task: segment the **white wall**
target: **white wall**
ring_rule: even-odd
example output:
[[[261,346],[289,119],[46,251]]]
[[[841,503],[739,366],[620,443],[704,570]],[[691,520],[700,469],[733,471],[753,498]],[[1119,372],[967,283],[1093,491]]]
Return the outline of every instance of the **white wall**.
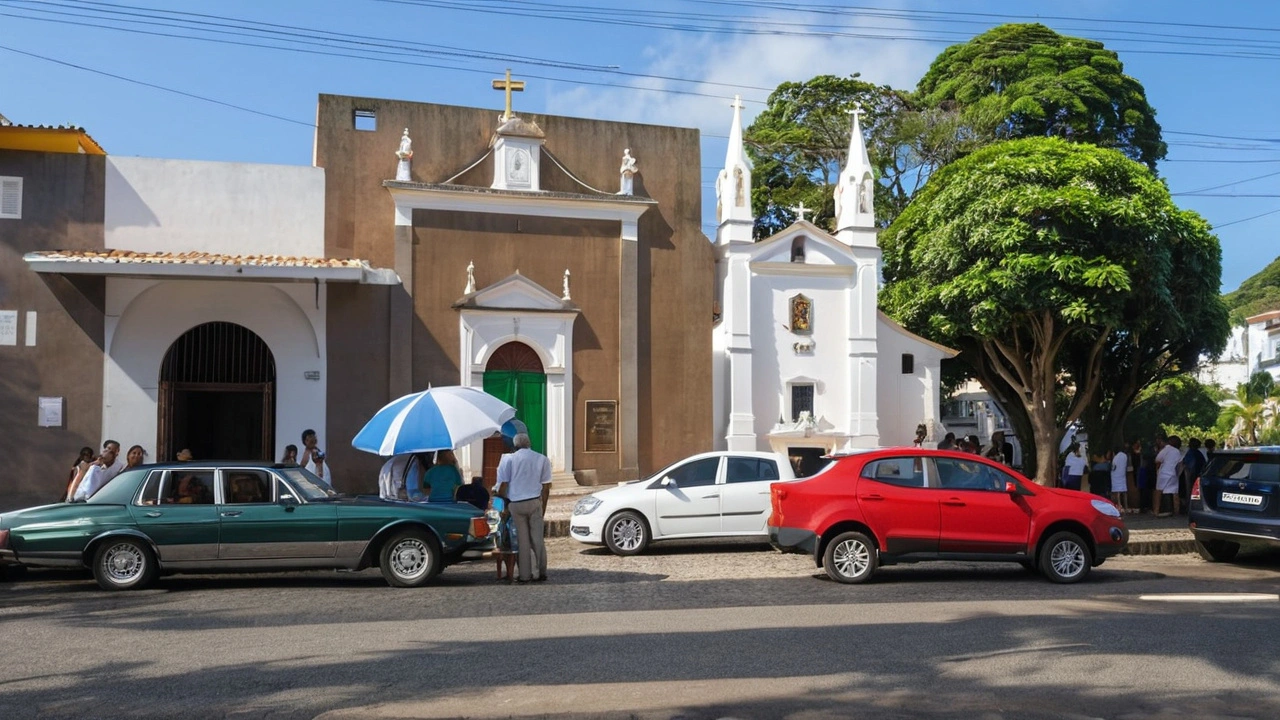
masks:
[[[265,254],[324,257],[325,171],[317,167],[214,162],[109,156],[107,160],[105,198],[105,247],[143,252],[179,252],[196,251],[237,255]]]
[[[276,418],[274,459],[282,456],[285,444],[300,444],[299,435],[306,428],[316,429],[321,448],[327,448],[329,439],[324,436],[326,424],[325,290],[318,293],[311,283],[264,283],[237,281],[166,281],[108,278],[106,302],[103,434],[126,445],[141,444],[154,456],[158,434],[158,385],[161,362],[172,343],[190,328],[206,322],[221,321],[242,325],[260,336],[274,356],[276,367]],[[306,371],[320,371],[320,381],[305,380]]]
[[[917,425],[923,423],[932,430],[939,420],[939,399],[940,363],[944,354],[936,348],[906,335],[881,319],[878,323],[878,343],[879,357],[877,378],[880,442],[881,446],[906,446],[913,442]],[[902,374],[902,354],[914,355],[914,373]]]

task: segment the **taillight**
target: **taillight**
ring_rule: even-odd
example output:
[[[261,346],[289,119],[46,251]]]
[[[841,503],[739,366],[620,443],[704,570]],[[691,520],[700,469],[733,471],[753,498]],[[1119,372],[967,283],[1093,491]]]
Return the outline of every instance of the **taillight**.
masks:
[[[478,539],[486,537],[490,534],[490,528],[487,519],[484,516],[471,518],[471,535]]]
[[[1196,478],[1190,491],[1190,500],[1201,500],[1201,495],[1200,478]]]

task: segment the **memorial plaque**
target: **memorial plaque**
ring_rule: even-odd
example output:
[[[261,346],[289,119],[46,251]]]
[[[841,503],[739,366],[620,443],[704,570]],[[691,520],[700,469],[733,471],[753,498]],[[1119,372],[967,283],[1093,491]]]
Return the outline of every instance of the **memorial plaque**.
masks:
[[[603,401],[585,401],[586,411],[585,416],[586,433],[585,452],[591,452],[612,453],[617,451],[617,401],[607,400]]]
[[[62,427],[64,419],[64,397],[50,397],[40,396],[38,400],[38,427]]]
[[[12,346],[17,344],[18,330],[18,311],[0,310],[0,345],[7,345]]]

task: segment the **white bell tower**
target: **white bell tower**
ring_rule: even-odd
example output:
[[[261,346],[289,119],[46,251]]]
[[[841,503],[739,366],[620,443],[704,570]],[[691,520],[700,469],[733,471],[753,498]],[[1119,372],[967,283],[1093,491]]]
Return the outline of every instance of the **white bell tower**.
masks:
[[[875,187],[874,170],[870,163],[860,124],[861,106],[856,106],[850,113],[853,117],[850,141],[846,164],[839,177],[834,193],[836,216],[837,239],[852,247],[877,247],[877,229],[875,225],[874,193]]]
[[[752,243],[754,222],[751,206],[752,184],[752,164],[744,149],[741,115],[742,103],[736,95],[732,106],[734,110],[724,168],[720,172],[715,184],[717,200],[717,246],[726,247],[732,244]]]

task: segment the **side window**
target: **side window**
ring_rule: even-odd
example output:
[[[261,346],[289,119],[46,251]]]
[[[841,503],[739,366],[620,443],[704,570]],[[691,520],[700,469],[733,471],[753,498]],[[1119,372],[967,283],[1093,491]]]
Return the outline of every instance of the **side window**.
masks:
[[[715,485],[719,462],[719,457],[712,457],[687,463],[672,470],[666,475],[674,480],[680,488]]]
[[[270,476],[266,471],[258,470],[234,470],[222,472],[224,504],[242,504],[265,503],[271,502]]]
[[[756,458],[731,457],[727,459],[726,482],[733,483],[779,480],[779,476],[775,462]]]
[[[152,471],[143,485],[138,500],[138,504],[143,505],[155,505],[159,504],[161,481],[164,475],[164,471]]]
[[[210,470],[175,470],[167,473],[162,500],[162,504],[212,504],[214,500],[214,472]]]
[[[1004,479],[996,477],[996,473],[981,462],[948,458],[935,458],[935,463],[938,471],[940,488],[947,489],[982,490],[991,491],[1004,491]]]
[[[906,487],[925,487],[925,476],[923,463],[920,458],[904,457],[902,458],[891,458],[867,463],[863,468],[862,477],[879,482]]]

